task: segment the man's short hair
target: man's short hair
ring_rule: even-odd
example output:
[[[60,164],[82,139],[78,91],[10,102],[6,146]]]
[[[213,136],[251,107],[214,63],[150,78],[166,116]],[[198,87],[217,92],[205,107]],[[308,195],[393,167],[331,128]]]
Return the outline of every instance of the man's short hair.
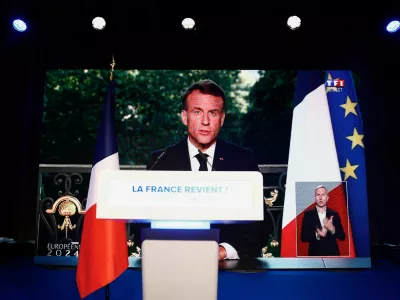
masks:
[[[329,191],[324,185],[320,185],[316,187],[314,191],[314,193],[315,193],[317,189],[322,188],[324,188],[328,194]]]
[[[209,79],[204,79],[206,80],[201,80],[193,84],[187,89],[183,95],[182,100],[182,110],[186,110],[187,109],[186,102],[188,97],[193,91],[197,90],[204,94],[211,95],[218,97],[221,97],[223,101],[223,111],[225,111],[225,93],[223,89],[217,84],[213,81]]]

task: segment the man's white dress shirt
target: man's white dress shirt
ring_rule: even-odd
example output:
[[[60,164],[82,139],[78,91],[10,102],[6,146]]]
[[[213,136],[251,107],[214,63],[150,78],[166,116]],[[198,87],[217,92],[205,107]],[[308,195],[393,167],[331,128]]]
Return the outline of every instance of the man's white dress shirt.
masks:
[[[199,171],[200,165],[199,161],[198,160],[195,156],[199,153],[198,148],[194,146],[188,138],[188,147],[191,166],[192,171]],[[208,155],[207,158],[208,163],[207,164],[207,169],[209,172],[212,171],[212,165],[215,153],[216,143],[216,142],[206,150],[202,152]],[[231,246],[230,244],[226,243],[222,243],[219,245],[225,248],[227,255],[226,259],[239,259],[238,253],[237,253],[236,249]]]

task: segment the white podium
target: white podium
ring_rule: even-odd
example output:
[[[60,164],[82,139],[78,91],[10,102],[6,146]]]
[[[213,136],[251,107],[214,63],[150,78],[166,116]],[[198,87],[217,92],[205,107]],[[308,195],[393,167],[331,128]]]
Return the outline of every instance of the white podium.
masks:
[[[212,231],[210,223],[263,220],[263,181],[262,174],[258,172],[198,172],[176,171],[141,171],[119,170],[117,171],[104,171],[98,175],[102,187],[97,197],[97,218],[110,219],[121,219],[137,222],[152,222],[152,228],[170,228],[157,232],[153,238],[144,240],[142,244],[142,264],[143,300],[185,300],[190,299],[217,300],[218,272],[218,244],[212,234],[208,237],[201,236],[199,229]],[[185,237],[174,237],[174,228],[178,231],[183,228],[192,229]]]

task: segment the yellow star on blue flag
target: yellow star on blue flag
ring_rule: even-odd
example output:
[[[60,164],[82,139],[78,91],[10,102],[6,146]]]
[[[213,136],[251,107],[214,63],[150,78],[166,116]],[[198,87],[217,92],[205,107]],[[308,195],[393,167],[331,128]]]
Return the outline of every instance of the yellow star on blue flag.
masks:
[[[344,104],[342,104],[339,106],[345,109],[345,117],[347,117],[350,113],[354,113],[352,114],[357,115],[357,111],[355,109],[358,103],[356,102],[352,102],[349,96],[347,96],[346,103]]]
[[[352,148],[350,149],[353,149],[358,145],[362,147],[364,147],[363,140],[364,135],[359,134],[356,128],[354,128],[353,135],[351,136],[347,136],[346,138],[351,141],[352,141]]]

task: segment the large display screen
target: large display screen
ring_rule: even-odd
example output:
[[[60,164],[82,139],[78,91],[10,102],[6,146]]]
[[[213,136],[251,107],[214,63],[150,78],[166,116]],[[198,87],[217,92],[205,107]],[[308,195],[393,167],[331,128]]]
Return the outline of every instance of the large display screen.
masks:
[[[336,70],[151,70],[113,70],[116,96],[116,132],[118,140],[118,154],[121,169],[134,171],[141,170],[196,171],[261,172],[263,179],[263,220],[212,224],[210,229],[218,229],[218,243],[226,250],[226,256],[220,263],[221,269],[364,268],[370,267],[369,241],[363,132],[360,108],[363,100],[356,97],[361,82],[355,72]],[[37,245],[36,264],[76,266],[84,220],[91,170],[102,107],[107,93],[110,71],[94,69],[47,70],[45,86],[43,123],[40,154],[40,180],[38,188]],[[151,226],[148,222],[126,222],[129,267],[140,268],[141,246],[144,236],[142,231]],[[196,157],[198,149],[207,157]]]

